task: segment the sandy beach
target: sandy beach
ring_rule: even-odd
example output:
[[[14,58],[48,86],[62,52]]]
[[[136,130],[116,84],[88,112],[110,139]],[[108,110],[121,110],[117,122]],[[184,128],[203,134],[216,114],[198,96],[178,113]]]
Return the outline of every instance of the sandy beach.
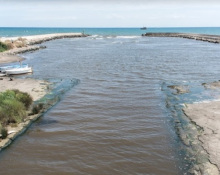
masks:
[[[13,82],[12,80],[11,82],[9,77],[4,77],[3,80],[0,80],[0,84],[1,84],[0,88],[0,92],[7,91],[5,90],[12,89],[17,89],[23,92],[27,92],[28,93],[32,96],[34,101],[38,100],[44,96],[47,92],[47,88],[49,84],[49,83],[43,80],[27,79],[19,79],[13,78]]]

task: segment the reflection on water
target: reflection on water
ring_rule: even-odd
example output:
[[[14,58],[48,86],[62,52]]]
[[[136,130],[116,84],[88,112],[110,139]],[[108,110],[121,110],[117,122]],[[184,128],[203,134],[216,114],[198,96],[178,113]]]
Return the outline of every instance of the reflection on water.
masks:
[[[24,62],[34,66],[33,77],[42,78],[79,79],[80,83],[65,94],[60,102],[48,112],[12,145],[1,154],[0,165],[2,174],[77,174],[115,174],[138,174],[171,175],[182,174],[183,165],[179,153],[180,146],[172,125],[170,113],[166,109],[161,86],[163,82],[204,81],[217,79],[219,70],[219,45],[189,40],[174,38],[113,37],[91,36],[87,38],[54,40],[46,43],[47,49],[23,55],[28,59]]]

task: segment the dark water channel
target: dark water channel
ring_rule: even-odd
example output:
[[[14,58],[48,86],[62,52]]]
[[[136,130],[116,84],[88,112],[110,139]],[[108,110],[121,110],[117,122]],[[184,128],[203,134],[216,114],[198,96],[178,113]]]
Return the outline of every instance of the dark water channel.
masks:
[[[179,151],[181,147],[172,122],[172,117],[165,107],[164,94],[161,90],[162,82],[205,82],[219,79],[220,66],[219,65],[220,45],[191,40],[174,38],[113,37],[94,36],[86,38],[57,40],[44,43],[48,48],[36,52],[24,54],[27,59],[26,63],[33,65],[34,69],[33,77],[44,79],[78,79],[79,83],[66,93],[58,104],[46,113],[43,117],[30,127],[28,131],[20,137],[8,148],[0,153],[0,174],[8,175],[13,174],[34,174],[54,175],[69,174],[85,175],[89,174],[98,175],[132,175],[136,174],[141,175],[171,175],[182,174],[185,166],[182,162],[182,156]]]

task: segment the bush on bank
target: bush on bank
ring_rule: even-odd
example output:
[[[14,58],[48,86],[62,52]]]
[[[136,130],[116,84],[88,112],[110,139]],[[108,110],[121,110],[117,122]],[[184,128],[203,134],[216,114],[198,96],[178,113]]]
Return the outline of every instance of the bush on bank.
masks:
[[[0,52],[4,52],[4,51],[8,50],[8,46],[5,44],[1,42],[0,43]]]
[[[6,135],[5,132],[5,126],[12,123],[19,123],[23,121],[27,115],[26,112],[32,103],[33,101],[32,97],[27,93],[19,91],[20,90],[7,90],[7,91],[0,93],[0,126],[2,137]]]

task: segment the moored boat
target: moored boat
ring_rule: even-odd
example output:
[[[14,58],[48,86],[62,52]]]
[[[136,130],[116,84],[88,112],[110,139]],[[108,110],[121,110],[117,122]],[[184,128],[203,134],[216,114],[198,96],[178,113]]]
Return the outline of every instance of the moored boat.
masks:
[[[9,75],[15,75],[19,74],[32,73],[33,72],[32,67],[21,67],[19,68],[15,68],[7,70],[6,69],[6,74]]]
[[[18,64],[20,65],[16,65],[6,66],[0,67],[0,71],[3,73],[5,73],[7,69],[8,70],[19,68],[23,68],[28,67],[28,64]]]
[[[139,29],[143,30],[146,30],[148,28],[146,27],[143,27]]]

